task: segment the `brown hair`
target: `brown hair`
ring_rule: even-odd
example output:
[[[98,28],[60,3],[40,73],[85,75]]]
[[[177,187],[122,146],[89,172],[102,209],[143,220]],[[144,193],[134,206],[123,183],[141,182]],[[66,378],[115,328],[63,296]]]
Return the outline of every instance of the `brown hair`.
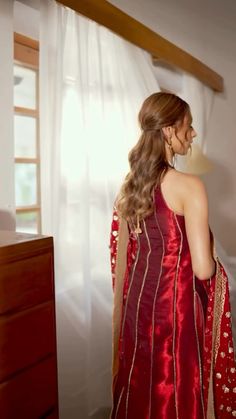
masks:
[[[168,126],[178,126],[182,124],[185,116],[190,111],[187,103],[176,95],[169,93],[160,92],[150,95],[144,102],[139,113],[138,117],[142,132],[137,144],[133,147],[129,153],[130,172],[128,173],[122,186],[117,201],[117,209],[121,216],[129,221],[136,222],[136,219],[142,219],[149,215],[153,212],[153,202],[152,193],[154,188],[160,184],[162,176],[164,176],[169,167],[171,166],[166,157],[165,144],[165,138],[162,128]]]

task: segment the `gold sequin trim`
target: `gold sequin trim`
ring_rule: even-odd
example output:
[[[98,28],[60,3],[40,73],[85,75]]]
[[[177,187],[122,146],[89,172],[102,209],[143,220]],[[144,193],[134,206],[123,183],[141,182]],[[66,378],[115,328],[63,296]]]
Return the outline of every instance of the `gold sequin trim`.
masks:
[[[214,360],[216,360],[218,354],[218,350],[220,345],[221,320],[223,315],[224,309],[225,298],[226,288],[226,283],[224,277],[222,276],[221,269],[218,259],[217,257],[216,259],[216,278],[215,293],[214,291],[215,297],[214,311],[213,328],[213,350]],[[226,317],[230,317],[230,312],[226,312]]]

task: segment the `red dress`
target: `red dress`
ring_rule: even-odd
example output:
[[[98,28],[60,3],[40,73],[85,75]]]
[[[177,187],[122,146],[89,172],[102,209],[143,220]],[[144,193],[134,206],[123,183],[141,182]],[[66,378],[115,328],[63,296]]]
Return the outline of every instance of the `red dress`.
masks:
[[[212,326],[214,305],[214,298],[209,301],[214,293],[212,281],[200,281],[193,274],[190,252],[186,234],[184,216],[175,214],[167,205],[161,192],[161,188],[157,187],[154,194],[154,213],[141,222],[142,234],[136,234],[129,230],[129,240],[127,250],[127,264],[122,293],[122,311],[119,334],[118,369],[113,381],[113,406],[110,419],[203,419],[207,417],[207,402],[212,360]],[[234,387],[235,383],[235,372],[231,372],[233,383],[231,391],[229,406],[224,405],[222,410],[215,401],[215,418],[226,418],[236,416]],[[111,238],[112,268],[114,275],[119,228],[117,214],[115,216]],[[231,358],[229,368],[233,369],[235,365]],[[217,416],[217,409],[226,415]],[[207,325],[211,329],[207,335]],[[227,413],[226,407],[232,409]]]

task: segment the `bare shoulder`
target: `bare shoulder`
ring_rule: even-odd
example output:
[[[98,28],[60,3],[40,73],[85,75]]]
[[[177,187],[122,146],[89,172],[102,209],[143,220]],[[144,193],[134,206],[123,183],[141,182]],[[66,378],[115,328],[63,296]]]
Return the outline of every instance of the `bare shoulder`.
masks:
[[[171,208],[175,210],[178,213],[182,214],[186,213],[187,207],[190,211],[195,209],[199,208],[207,210],[207,195],[205,187],[203,182],[198,176],[177,171],[178,170],[169,170],[165,176],[163,182],[162,187],[166,200],[169,204]]]
[[[198,176],[181,172],[176,171],[175,176],[177,181],[176,183],[178,192],[184,207],[190,206],[193,207],[201,207],[202,209],[207,206],[207,192],[204,184],[202,180]]]
[[[198,176],[191,174],[175,171],[176,180],[178,180],[178,185],[179,183],[180,187],[187,191],[192,190],[193,193],[195,189],[197,191],[205,190],[205,188],[204,184],[200,178]]]
[[[182,172],[175,170],[170,170],[165,177],[166,182],[175,186],[179,192],[190,192],[190,191],[194,193],[194,191],[198,192],[205,191],[205,187],[203,182],[202,181],[199,177],[195,175]]]

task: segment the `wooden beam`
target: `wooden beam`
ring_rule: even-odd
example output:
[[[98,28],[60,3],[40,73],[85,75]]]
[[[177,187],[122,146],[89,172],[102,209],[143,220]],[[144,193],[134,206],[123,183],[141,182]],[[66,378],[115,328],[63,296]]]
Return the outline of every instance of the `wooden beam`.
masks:
[[[56,0],[61,4],[72,9],[78,13],[83,15],[92,20],[106,27],[118,35],[141,48],[149,52],[154,59],[158,58],[167,63],[191,74],[216,91],[223,92],[223,78],[218,74],[203,63],[191,55],[167,40],[156,33],[141,23],[111,4],[107,1],[103,0]]]
[[[15,42],[22,45],[36,50],[39,51],[39,41],[33,39],[25,36],[21,34],[15,32],[14,35],[14,42]]]
[[[23,35],[18,33],[14,33],[14,57],[15,61],[24,62],[24,65],[27,65],[32,68],[38,68],[39,64],[39,42]]]

